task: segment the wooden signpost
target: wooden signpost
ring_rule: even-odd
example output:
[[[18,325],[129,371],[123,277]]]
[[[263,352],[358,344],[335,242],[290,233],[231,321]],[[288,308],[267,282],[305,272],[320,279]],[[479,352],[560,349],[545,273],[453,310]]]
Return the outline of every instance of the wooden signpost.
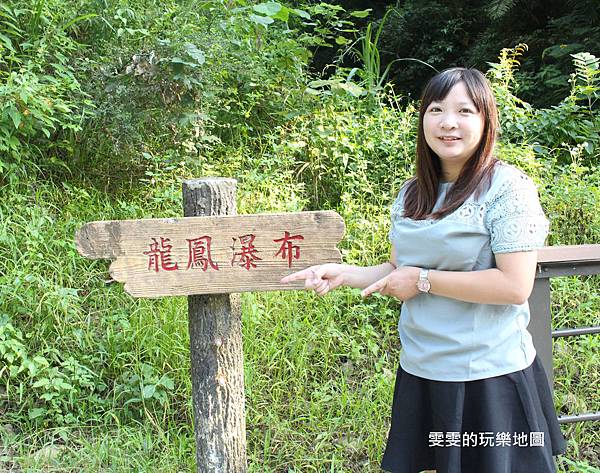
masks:
[[[342,261],[336,245],[344,235],[343,219],[333,211],[302,212],[278,214],[236,215],[236,180],[221,178],[184,181],[183,188],[184,218],[90,222],[82,227],[75,236],[78,250],[83,256],[113,260],[109,270],[114,279],[125,284],[125,291],[136,297],[155,297],[188,295],[188,305],[193,405],[195,424],[197,471],[204,473],[242,473],[246,471],[246,450],[243,363],[240,302],[237,293],[247,291],[303,289],[303,281],[287,284],[279,283],[282,277],[312,265]]]

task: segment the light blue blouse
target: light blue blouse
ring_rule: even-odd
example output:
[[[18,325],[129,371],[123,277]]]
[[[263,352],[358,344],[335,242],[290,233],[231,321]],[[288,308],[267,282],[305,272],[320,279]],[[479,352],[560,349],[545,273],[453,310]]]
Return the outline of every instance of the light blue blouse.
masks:
[[[496,166],[490,187],[477,198],[473,194],[454,212],[439,220],[413,220],[402,216],[404,188],[400,191],[391,208],[390,242],[397,248],[397,266],[414,266],[436,270],[457,271],[477,271],[496,267],[494,254],[535,250],[543,246],[548,232],[549,224],[540,205],[536,186],[530,178],[513,166],[500,162]],[[466,381],[496,376],[524,369],[532,363],[536,353],[527,326],[531,317],[528,302],[520,305],[500,305],[471,303],[431,294],[420,294],[402,304],[398,327],[402,349],[400,364],[405,371],[420,377],[444,381]],[[434,211],[440,207],[452,183],[441,183]]]

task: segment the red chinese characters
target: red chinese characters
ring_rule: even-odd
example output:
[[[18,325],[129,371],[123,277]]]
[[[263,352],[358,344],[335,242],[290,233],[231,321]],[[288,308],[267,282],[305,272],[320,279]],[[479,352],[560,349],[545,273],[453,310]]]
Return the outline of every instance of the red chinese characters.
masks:
[[[199,268],[205,272],[210,269],[220,271],[219,264],[212,257],[211,252],[212,236],[204,235],[193,239],[186,239],[188,246],[188,260],[186,270]],[[152,242],[149,245],[149,250],[142,253],[148,256],[148,270],[157,272],[161,270],[172,271],[180,269],[177,262],[173,260],[171,239],[160,236],[151,238]],[[264,261],[258,255],[260,251],[255,244],[256,234],[246,234],[233,239],[231,266],[242,267],[248,271],[257,267],[259,261]],[[300,260],[300,246],[294,243],[305,239],[303,235],[292,235],[286,230],[283,237],[272,241],[280,244],[278,251],[272,255],[287,261],[289,269],[292,265],[292,260]],[[236,244],[239,240],[239,246],[236,250]]]
[[[235,245],[236,239],[233,238],[234,242],[232,248],[234,252],[231,262],[232,267],[236,263],[247,270],[251,268],[256,268],[255,261],[263,259],[257,256],[258,251],[253,243],[256,235],[250,234],[239,236],[239,240],[242,246],[241,251],[237,252],[235,250]]]
[[[300,259],[300,250],[299,246],[293,245],[292,240],[304,240],[304,237],[302,235],[298,235],[290,236],[289,232],[285,230],[285,235],[283,238],[274,240],[273,241],[277,243],[282,242],[279,251],[274,255],[277,256],[281,255],[282,259],[288,259],[288,267],[291,268],[292,263],[292,259]]]
[[[160,237],[160,245],[156,238],[152,238],[153,242],[150,245],[150,250],[143,253],[149,256],[148,270],[154,269],[155,273],[159,271],[159,263],[161,268],[166,271],[171,271],[179,269],[177,263],[171,261],[171,252],[172,246],[166,242],[170,242],[170,239]]]
[[[206,235],[195,239],[187,239],[188,243],[188,264],[186,269],[190,269],[190,267],[201,267],[203,271],[207,270],[209,266],[215,270],[219,270],[218,264],[214,263],[212,259],[210,250],[212,237]]]

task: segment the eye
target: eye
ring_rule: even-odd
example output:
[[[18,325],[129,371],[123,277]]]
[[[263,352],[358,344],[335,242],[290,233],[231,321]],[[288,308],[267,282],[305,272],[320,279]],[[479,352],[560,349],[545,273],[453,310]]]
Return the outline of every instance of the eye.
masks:
[[[430,112],[441,112],[441,108],[438,106],[430,106],[429,111]]]
[[[465,107],[460,110],[460,113],[466,113],[468,114],[475,113],[473,109],[466,107]]]

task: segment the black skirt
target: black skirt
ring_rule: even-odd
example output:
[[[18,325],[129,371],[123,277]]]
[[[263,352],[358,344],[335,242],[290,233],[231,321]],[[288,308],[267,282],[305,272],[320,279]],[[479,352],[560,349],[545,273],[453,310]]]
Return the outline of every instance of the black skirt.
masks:
[[[561,432],[544,368],[536,355],[532,364],[523,370],[495,377],[465,382],[434,381],[418,377],[398,368],[393,400],[391,426],[385,451],[381,464],[382,469],[395,473],[418,473],[424,470],[435,470],[439,473],[552,473],[557,471],[553,456],[566,452],[566,441]]]

